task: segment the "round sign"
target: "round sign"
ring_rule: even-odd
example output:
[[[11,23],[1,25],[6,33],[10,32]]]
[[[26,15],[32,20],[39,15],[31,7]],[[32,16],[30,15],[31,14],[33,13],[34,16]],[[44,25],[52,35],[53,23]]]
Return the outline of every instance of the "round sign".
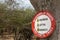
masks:
[[[34,34],[34,35],[40,38],[45,38],[51,35],[53,32],[55,28],[55,24],[56,25],[54,17],[52,16],[50,12],[46,11],[41,11],[35,15],[33,20],[32,21],[32,30]]]

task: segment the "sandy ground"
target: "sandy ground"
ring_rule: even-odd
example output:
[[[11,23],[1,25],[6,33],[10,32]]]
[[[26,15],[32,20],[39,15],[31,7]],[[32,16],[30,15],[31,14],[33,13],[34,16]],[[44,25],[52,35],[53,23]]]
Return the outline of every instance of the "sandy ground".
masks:
[[[14,35],[2,35],[4,36],[0,36],[0,40],[14,40]]]

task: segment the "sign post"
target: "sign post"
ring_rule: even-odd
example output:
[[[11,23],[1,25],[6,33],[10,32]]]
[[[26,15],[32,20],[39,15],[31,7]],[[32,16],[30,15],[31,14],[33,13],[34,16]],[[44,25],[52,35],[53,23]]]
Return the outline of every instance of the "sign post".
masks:
[[[54,31],[55,29],[55,25],[56,25],[54,17],[52,16],[50,12],[46,11],[41,11],[35,15],[32,21],[32,30],[35,36],[36,36],[40,38],[46,38],[51,35]]]

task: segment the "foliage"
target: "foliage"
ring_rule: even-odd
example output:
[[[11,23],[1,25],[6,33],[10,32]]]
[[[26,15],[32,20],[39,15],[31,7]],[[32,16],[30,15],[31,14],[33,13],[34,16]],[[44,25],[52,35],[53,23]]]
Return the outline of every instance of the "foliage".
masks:
[[[15,9],[13,10],[7,10],[7,8],[5,7],[8,7],[3,5],[5,4],[2,5],[1,3],[0,10],[0,19],[1,23],[0,21],[0,27],[7,27],[11,26],[15,27],[19,27],[23,26],[23,24],[31,22],[32,18],[34,14],[34,10],[30,9],[28,9],[22,10],[24,9],[20,10]]]

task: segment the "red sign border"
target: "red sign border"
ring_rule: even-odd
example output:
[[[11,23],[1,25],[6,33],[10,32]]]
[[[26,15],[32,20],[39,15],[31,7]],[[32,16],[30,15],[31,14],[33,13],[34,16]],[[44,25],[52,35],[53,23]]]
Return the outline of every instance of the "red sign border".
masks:
[[[51,35],[54,31],[56,27],[56,22],[53,16],[51,15],[52,13],[48,11],[41,11],[37,13],[34,17],[32,21],[32,30],[35,36],[39,37],[40,38],[46,38]],[[34,27],[34,22],[36,18],[37,17],[41,15],[46,15],[50,18],[51,22],[51,26],[50,30],[46,33],[42,35],[37,32]],[[43,13],[42,14],[42,12],[43,12]]]

